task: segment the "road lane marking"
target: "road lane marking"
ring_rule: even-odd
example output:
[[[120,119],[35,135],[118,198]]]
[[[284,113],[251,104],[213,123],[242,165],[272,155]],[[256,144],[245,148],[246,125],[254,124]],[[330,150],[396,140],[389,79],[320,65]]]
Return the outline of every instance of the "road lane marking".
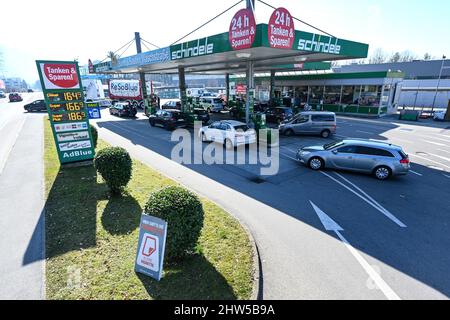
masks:
[[[450,169],[450,166],[445,165],[439,162],[432,160],[431,159],[420,156],[414,154],[410,154],[410,156],[418,158],[429,162],[434,163],[438,165],[443,166],[449,169]]]
[[[430,136],[427,136],[427,138],[433,139],[441,141],[448,143],[450,143],[450,140],[439,138],[432,136],[434,137]]]
[[[389,219],[402,228],[406,228],[408,227],[392,214],[386,210],[381,209],[380,207],[368,199],[349,187],[341,182],[330,175],[322,171],[319,172],[339,184],[358,197],[380,212],[384,215]]]
[[[401,300],[401,299],[388,284],[384,281],[379,273],[374,270],[374,269],[364,258],[349,242],[341,233],[345,230],[331,218],[312,202],[310,200],[310,203],[318,216],[326,231],[334,232],[369,276],[375,284],[383,293],[387,299],[392,300]]]
[[[450,154],[450,151],[448,151],[441,149],[436,149],[439,151]]]
[[[409,171],[412,173],[421,177],[424,175],[422,174],[421,174],[410,169]]]
[[[422,141],[426,142],[430,144],[437,145],[435,146],[439,146],[443,147],[441,146],[446,146],[445,144],[434,142],[427,140],[422,139]]]
[[[375,133],[371,132],[364,131],[358,130],[355,131],[357,132],[371,135],[375,135]]]
[[[342,175],[336,172],[334,172],[336,175],[352,186],[366,197],[382,210],[388,214],[388,215],[395,216],[385,208],[373,198],[363,190],[355,184],[348,179],[346,178]]]
[[[428,154],[441,159],[446,161],[450,162],[450,158],[445,157],[431,153],[428,153]]]

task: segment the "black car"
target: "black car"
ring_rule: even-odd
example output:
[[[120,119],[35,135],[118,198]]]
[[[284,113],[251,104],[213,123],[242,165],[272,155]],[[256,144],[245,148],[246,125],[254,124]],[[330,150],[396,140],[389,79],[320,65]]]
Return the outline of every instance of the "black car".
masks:
[[[47,109],[46,104],[44,100],[37,100],[33,102],[25,105],[24,108],[27,112],[32,112],[39,111],[37,112],[43,111],[47,111]]]
[[[127,103],[118,102],[111,106],[109,109],[111,115],[116,115],[120,117],[126,116],[129,117],[135,117],[137,113],[137,108],[131,104]]]
[[[210,117],[207,111],[201,108],[195,108],[193,111],[194,114],[197,115],[198,121],[202,121],[203,125],[205,125],[209,123],[210,119]]]
[[[173,130],[180,127],[184,127],[188,124],[185,115],[181,111],[168,109],[169,110],[159,110],[154,114],[149,116],[149,122],[151,126],[159,126],[164,128],[168,130]]]
[[[266,121],[269,123],[280,123],[293,117],[295,115],[294,114],[291,108],[285,107],[277,107],[275,108],[271,108],[269,109],[265,112],[266,116]]]
[[[162,105],[161,108],[162,109],[169,110],[167,109],[174,110],[181,110],[181,101],[177,100],[171,100]]]

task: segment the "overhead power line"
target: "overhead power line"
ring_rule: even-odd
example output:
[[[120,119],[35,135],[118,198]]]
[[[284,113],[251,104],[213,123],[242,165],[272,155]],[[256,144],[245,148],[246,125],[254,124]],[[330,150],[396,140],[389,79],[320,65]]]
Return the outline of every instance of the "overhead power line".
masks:
[[[156,48],[160,49],[160,47],[142,38],[141,39],[142,41]],[[147,45],[146,47],[148,48]]]
[[[240,0],[232,6],[227,9],[216,16],[208,21],[197,28],[179,39],[178,40],[171,44],[172,45],[176,44],[190,35],[194,33],[208,24],[214,20],[218,18],[232,9],[245,0]]]
[[[330,36],[334,38],[338,38],[331,34],[317,27],[313,26],[313,25],[293,16],[293,20],[294,19],[316,30]],[[267,3],[262,0],[256,0],[267,6],[275,10],[277,8]]]

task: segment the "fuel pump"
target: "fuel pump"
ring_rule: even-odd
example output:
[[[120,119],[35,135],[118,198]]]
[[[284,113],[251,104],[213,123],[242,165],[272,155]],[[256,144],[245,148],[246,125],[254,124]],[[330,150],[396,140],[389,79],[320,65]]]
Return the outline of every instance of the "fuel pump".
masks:
[[[148,116],[156,113],[156,111],[160,108],[159,101],[160,101],[158,96],[156,94],[152,93],[148,98],[144,100],[145,108],[145,112],[146,116]]]

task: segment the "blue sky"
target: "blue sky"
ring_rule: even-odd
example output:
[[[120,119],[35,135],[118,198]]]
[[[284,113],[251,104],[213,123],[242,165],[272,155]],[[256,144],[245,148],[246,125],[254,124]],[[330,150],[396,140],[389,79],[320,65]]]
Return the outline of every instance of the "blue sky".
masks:
[[[19,8],[27,8],[20,11],[20,20],[14,15],[2,15],[2,27],[0,31],[0,48],[3,52],[6,65],[3,73],[7,76],[19,76],[25,78],[29,83],[38,79],[34,60],[39,59],[70,60],[77,58],[84,64],[89,58],[102,60],[110,49],[114,51],[133,38],[134,31],[140,31],[143,38],[160,46],[166,46],[202,23],[236,2],[236,0],[213,1],[209,0],[174,1],[110,0],[78,0],[76,8],[70,1],[44,0],[36,1],[16,0],[2,3],[2,12],[15,12]],[[319,27],[341,38],[368,43],[371,49],[381,48],[388,52],[409,50],[421,57],[427,52],[438,58],[445,54],[450,57],[450,1],[438,0],[346,0],[342,1],[330,0],[303,1],[298,0],[265,0],[276,7],[284,6],[295,16]],[[232,16],[238,7],[190,37],[195,38],[227,31]],[[257,23],[267,23],[272,10],[257,1],[256,8]],[[305,25],[296,22],[296,29],[310,31]],[[130,49],[126,55],[135,53]]]

